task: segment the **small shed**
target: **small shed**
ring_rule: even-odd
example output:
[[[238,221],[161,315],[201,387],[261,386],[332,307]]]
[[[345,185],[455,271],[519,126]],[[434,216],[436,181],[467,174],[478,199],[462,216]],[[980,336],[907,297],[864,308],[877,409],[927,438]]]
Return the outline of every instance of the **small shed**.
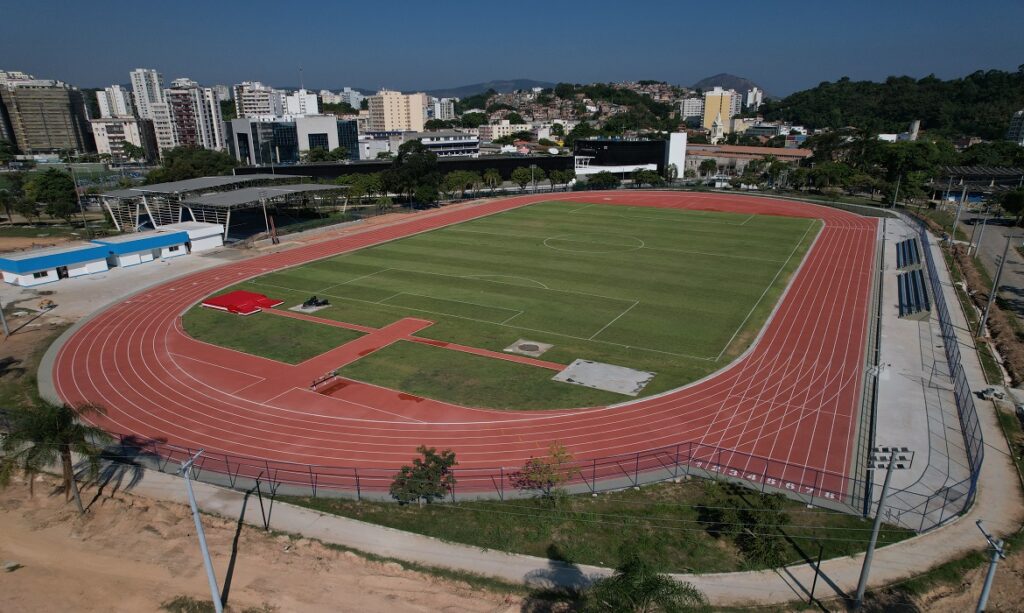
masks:
[[[106,258],[108,251],[106,247],[92,243],[76,243],[59,246],[4,254],[0,254],[0,268],[4,281],[11,284],[28,287],[55,281],[64,278],[74,277],[106,271],[108,267]]]
[[[195,253],[209,250],[223,245],[224,226],[222,224],[191,221],[177,223],[165,224],[156,229],[160,232],[187,232],[190,244],[189,252]]]
[[[120,235],[96,239],[92,242],[107,248],[107,264],[111,266],[127,267],[151,261],[155,259],[165,259],[187,254],[187,245],[189,241],[189,234],[183,231],[171,232],[150,231]]]

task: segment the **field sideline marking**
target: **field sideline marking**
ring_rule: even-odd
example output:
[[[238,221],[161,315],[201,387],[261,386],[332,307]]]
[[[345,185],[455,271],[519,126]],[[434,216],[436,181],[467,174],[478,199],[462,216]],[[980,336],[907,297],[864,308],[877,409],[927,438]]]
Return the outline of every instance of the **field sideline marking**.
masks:
[[[517,312],[517,314],[523,314],[523,310],[484,304],[476,303],[455,299],[445,298],[441,298],[403,291],[378,302],[378,304],[383,304],[400,295],[406,295],[422,297],[443,302],[455,302],[483,308],[491,308],[513,312]],[[397,306],[401,307],[401,305],[392,305]]]
[[[814,224],[810,222],[799,240],[798,240],[786,261],[780,266],[776,274],[749,311],[747,315],[739,325],[721,351],[715,359],[716,363],[722,356],[731,344],[750,317],[769,291],[774,285],[779,276],[793,256],[804,240],[808,232]]]
[[[636,306],[639,304],[639,301],[635,301],[635,302],[613,319],[606,324],[599,330],[587,340],[592,340],[610,326],[623,316],[625,315]]]
[[[404,306],[386,304],[344,296],[323,294],[328,297],[366,304],[389,307],[395,309],[402,309],[426,313],[492,325],[507,327],[515,329],[554,335],[560,337],[611,345],[628,349],[633,349],[687,359],[712,362],[717,360],[713,357],[699,356],[654,349],[641,346],[631,345],[596,339],[590,339],[554,331],[506,324],[446,313]],[[252,278],[247,283],[302,293],[303,290],[258,281]]]

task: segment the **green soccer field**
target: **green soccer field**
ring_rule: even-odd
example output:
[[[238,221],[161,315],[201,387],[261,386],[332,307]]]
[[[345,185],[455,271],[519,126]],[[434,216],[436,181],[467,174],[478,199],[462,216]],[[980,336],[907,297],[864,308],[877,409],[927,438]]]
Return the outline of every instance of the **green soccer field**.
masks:
[[[286,300],[283,309],[316,294],[332,302],[316,316],[377,327],[411,316],[435,321],[419,336],[499,351],[521,338],[555,345],[541,359],[565,364],[584,358],[658,373],[643,393],[659,393],[718,370],[745,349],[754,338],[818,232],[820,222],[806,219],[547,201],[262,276],[238,286]],[[518,385],[507,390],[487,380],[538,380],[537,368],[435,348],[403,349],[387,348],[348,366],[339,374],[413,393],[478,406],[543,408],[622,401],[624,396],[548,381],[552,372],[544,371],[543,385]],[[322,324],[274,321],[270,325],[288,325],[290,355],[295,361],[323,352]],[[195,307],[185,317],[186,330],[205,341],[207,331],[228,314]],[[234,348],[268,357],[265,327],[249,336],[244,327],[232,326]],[[409,362],[411,354],[430,364],[419,377]],[[470,374],[482,385],[459,385],[459,373]]]

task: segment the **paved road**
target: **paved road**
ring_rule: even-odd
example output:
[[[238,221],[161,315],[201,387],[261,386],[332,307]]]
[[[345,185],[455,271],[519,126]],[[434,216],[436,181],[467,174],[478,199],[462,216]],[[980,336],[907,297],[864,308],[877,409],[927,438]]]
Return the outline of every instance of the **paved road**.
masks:
[[[975,214],[964,214],[961,223],[961,228],[970,238],[973,232],[976,242],[980,237],[979,258],[990,275],[994,275],[1002,256],[1007,236],[1022,237],[1018,240],[1012,240],[1002,276],[1000,294],[1008,303],[1013,311],[1020,317],[1024,318],[1024,259],[1014,247],[1024,242],[1024,228],[1010,226],[1011,220]],[[982,222],[988,217],[987,223]]]

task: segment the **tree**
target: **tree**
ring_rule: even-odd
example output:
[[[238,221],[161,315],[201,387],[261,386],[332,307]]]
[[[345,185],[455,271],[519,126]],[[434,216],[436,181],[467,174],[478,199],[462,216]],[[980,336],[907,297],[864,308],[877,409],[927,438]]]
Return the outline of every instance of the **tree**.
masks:
[[[531,182],[531,172],[529,168],[520,166],[514,169],[511,174],[511,180],[520,187],[521,191],[525,191],[526,186]]]
[[[415,196],[415,192],[422,186],[428,186],[429,190],[425,189],[419,194],[424,197],[433,196],[429,201],[433,202],[437,200],[437,191],[441,181],[441,176],[437,168],[437,155],[431,151],[419,140],[410,140],[399,147],[398,155],[390,170],[392,183],[412,201]]]
[[[607,171],[601,171],[590,176],[587,180],[587,185],[592,188],[599,189],[614,189],[620,185],[620,179],[612,173]]]
[[[510,479],[512,486],[521,491],[532,492],[537,492],[540,497],[552,500],[560,486],[571,478],[573,469],[570,465],[573,459],[572,454],[561,444],[556,441],[550,444],[547,457],[536,458],[532,457],[526,462],[521,470],[511,475]]]
[[[548,180],[550,184],[552,193],[554,192],[557,184],[562,183],[563,172],[560,170],[554,169],[556,170],[551,170],[548,174]]]
[[[512,112],[508,113],[505,117],[511,125],[521,125],[526,123],[522,116],[516,112]]]
[[[531,180],[533,187],[534,192],[536,192],[538,183],[546,179],[546,173],[542,168],[536,167],[531,169]]]
[[[420,445],[417,450],[421,457],[414,458],[411,465],[404,465],[396,475],[389,489],[390,495],[401,504],[416,502],[421,506],[436,499],[441,499],[451,492],[456,482],[452,469],[457,464],[455,453],[449,449],[438,453],[436,448]]]
[[[1019,225],[1024,212],[1024,189],[1020,188],[1008,191],[1000,195],[999,199],[999,203],[1002,208],[1015,217],[1015,225]]]
[[[9,141],[0,139],[0,166],[5,166],[13,160],[17,151],[16,147]]]
[[[619,561],[612,576],[597,580],[584,595],[582,610],[592,613],[677,613],[708,610],[707,598],[690,583],[680,582],[665,574],[660,573],[641,553],[642,545],[632,542],[620,548]]]
[[[381,151],[376,154],[376,159],[381,160],[389,160],[395,157],[393,153],[389,151]]]
[[[344,147],[338,147],[329,151],[325,149],[318,147],[313,148],[308,151],[305,156],[305,161],[310,162],[319,162],[338,161],[348,159],[348,150]]]
[[[93,405],[82,405],[77,407],[40,401],[36,407],[26,408],[15,411],[11,418],[10,429],[1,446],[5,456],[0,461],[0,486],[7,487],[14,472],[22,471],[28,480],[31,494],[34,477],[59,461],[62,468],[62,487],[67,499],[73,498],[80,514],[84,511],[75,473],[72,454],[77,454],[86,461],[90,475],[94,477],[98,474],[99,455],[94,443],[104,435],[101,429],[80,422],[81,417],[104,412],[100,407]]]
[[[718,168],[717,163],[713,158],[703,159],[699,165],[698,168],[702,176],[706,177],[716,172]]]
[[[484,171],[483,178],[483,182],[490,188],[492,196],[497,186],[502,183],[502,178],[500,172],[496,169],[491,168]]]
[[[31,223],[34,218],[37,222],[40,215],[37,205],[33,202],[23,199],[16,199],[13,204],[13,210]]]
[[[552,135],[559,137],[565,137],[565,129],[563,124],[559,123],[554,123],[551,127],[550,131]]]
[[[664,179],[656,171],[642,169],[633,172],[632,179],[636,187],[642,187],[645,183],[653,187],[661,185],[664,183]]]
[[[413,200],[419,204],[429,206],[435,204],[437,201],[439,196],[437,186],[429,183],[423,183],[416,186],[413,195]]]
[[[155,169],[148,174],[146,180],[146,184],[152,184],[190,179],[199,177],[230,174],[237,164],[236,160],[229,154],[225,152],[191,147],[177,147],[163,152],[160,167]]]
[[[481,125],[487,123],[488,119],[484,113],[465,113],[460,118],[460,122],[464,128],[477,128]]]
[[[122,151],[126,160],[131,161],[147,160],[146,151],[141,147],[137,146],[132,143],[125,141],[122,145]]]
[[[76,199],[76,187],[71,175],[55,168],[51,168],[42,173],[32,176],[25,186],[26,196],[30,201],[43,204],[45,213],[54,218],[64,219],[68,224],[77,210]]]

